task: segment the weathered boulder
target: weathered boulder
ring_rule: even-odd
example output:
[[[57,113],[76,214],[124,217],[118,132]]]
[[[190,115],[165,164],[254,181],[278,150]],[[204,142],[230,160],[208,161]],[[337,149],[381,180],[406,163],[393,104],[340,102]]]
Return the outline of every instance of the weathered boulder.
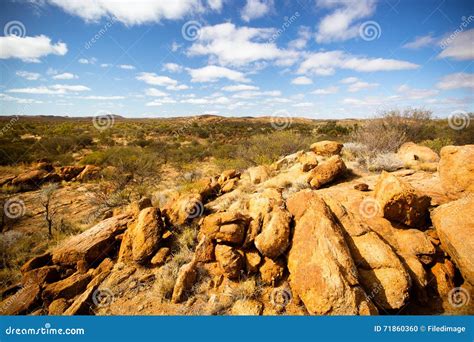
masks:
[[[215,248],[215,256],[223,275],[230,279],[235,279],[239,277],[243,269],[244,263],[243,257],[237,250],[232,247],[225,245],[217,244]]]
[[[64,166],[60,168],[59,173],[58,173],[61,178],[66,181],[70,181],[76,177],[84,170],[85,166]]]
[[[205,235],[209,238],[215,240],[238,245],[242,244],[245,237],[245,233],[249,220],[247,216],[236,212],[222,212],[209,215],[205,217],[201,225],[201,233]]]
[[[54,167],[51,162],[47,161],[39,161],[33,165],[33,169],[36,170],[46,170],[44,171],[50,172],[54,171]]]
[[[299,158],[305,153],[302,150],[295,153],[285,156],[277,161],[271,165],[271,168],[275,170],[280,171],[284,169],[289,168],[293,166],[297,163],[298,163]]]
[[[474,249],[474,215],[472,214],[474,206],[474,196],[469,196],[444,204],[438,207],[433,211],[431,216],[433,224],[440,238],[442,248],[447,252],[458,267],[465,280],[474,285],[474,259],[472,256]]]
[[[256,247],[263,255],[274,259],[284,253],[288,247],[290,242],[290,227],[291,217],[289,213],[285,210],[275,206],[272,211],[264,215],[261,231],[256,237],[254,242]]]
[[[258,184],[263,182],[267,180],[270,176],[269,169],[265,166],[257,166],[249,168],[246,171],[250,179],[251,184]]]
[[[366,224],[335,200],[327,196],[325,200],[337,218],[346,234],[346,241],[359,272],[359,279],[366,292],[372,300],[379,308],[386,309],[399,309],[405,304],[409,297],[410,285],[410,277],[399,258],[388,244]]]
[[[406,166],[410,167],[420,163],[436,163],[440,160],[438,154],[428,147],[424,146],[418,145],[412,142],[407,142],[402,145],[399,149],[397,153],[398,156]]]
[[[69,299],[74,297],[83,292],[92,278],[92,275],[88,273],[83,274],[79,273],[76,273],[69,277],[54,283],[48,284],[44,289],[42,295],[43,299],[48,300],[53,300],[57,298],[64,298]]]
[[[233,178],[223,183],[223,184],[221,188],[221,193],[226,193],[230,192],[235,189],[238,185],[239,179],[237,178]]]
[[[379,204],[383,215],[386,219],[404,224],[413,227],[421,227],[426,224],[428,216],[428,209],[430,205],[430,197],[418,194],[412,186],[393,175],[384,171],[380,176],[375,188],[375,197]]]
[[[63,242],[61,245],[52,251],[52,260],[55,264],[71,266],[75,265],[78,261],[82,260],[89,264],[93,264],[98,263],[106,257],[112,251],[116,248],[116,236],[124,232],[132,218],[131,215],[125,214],[113,217],[100,222],[95,226],[80,234],[72,237]]]
[[[257,316],[262,314],[263,310],[263,304],[260,302],[256,300],[252,299],[238,299],[234,304],[231,309],[231,315]]]
[[[259,265],[261,264],[262,258],[257,251],[246,251],[244,257],[245,255],[245,259],[246,269],[248,273],[256,273],[259,269]]]
[[[23,287],[17,292],[3,300],[0,304],[0,315],[16,315],[27,314],[33,309],[40,305],[40,299],[41,289],[39,285],[35,284],[31,284],[31,285]]]
[[[52,256],[50,252],[47,252],[40,255],[34,257],[25,263],[20,269],[22,273],[38,268],[52,264]]]
[[[131,239],[132,253],[133,260],[138,263],[143,263],[150,259],[159,247],[159,241],[160,243],[162,233],[164,229],[159,209],[153,207],[149,207],[142,210],[139,215],[137,221],[134,226],[130,227],[131,231],[129,237]]]
[[[456,287],[454,280],[456,269],[455,271],[455,267],[451,261],[446,259],[441,262],[436,263],[431,269],[431,273],[434,278],[436,286],[436,289],[439,295],[443,297],[448,295],[450,291]]]
[[[170,248],[168,247],[161,247],[152,258],[150,262],[151,265],[154,266],[159,266],[163,265],[166,261],[171,252]]]
[[[344,162],[340,156],[335,155],[320,164],[310,171],[308,179],[309,184],[314,188],[318,189],[324,185],[331,182],[343,174],[346,170],[346,166]]]
[[[194,260],[197,262],[209,262],[215,260],[215,255],[214,250],[215,248],[214,243],[211,239],[204,235],[202,235],[195,250],[194,256]]]
[[[97,166],[93,165],[86,165],[84,168],[75,179],[76,180],[82,182],[88,181],[96,179],[100,177],[101,168]]]
[[[440,153],[441,157],[438,169],[442,186],[447,193],[454,198],[459,198],[467,194],[474,193],[474,145],[465,145],[463,146],[446,146],[441,149]]]
[[[45,181],[49,173],[44,170],[40,169],[36,170],[28,171],[19,175],[12,180],[11,183],[13,186],[17,186],[25,188],[37,188],[41,186]]]
[[[187,292],[191,290],[192,286],[193,286],[197,276],[197,271],[194,262],[189,263],[184,265],[180,268],[176,282],[174,287],[171,301],[174,303],[179,303],[185,300]]]
[[[200,194],[195,194],[191,193],[182,195],[175,199],[168,202],[163,208],[162,213],[172,225],[180,226],[191,220],[196,218],[202,216],[204,212],[203,199]]]
[[[352,258],[341,228],[336,222],[334,217],[328,206],[320,197],[305,193],[307,199],[306,208],[292,212],[293,206],[288,206],[289,211],[295,216],[296,222],[292,244],[288,257],[288,267],[290,274],[290,282],[292,289],[301,299],[310,314],[354,314],[377,313],[376,309],[359,284],[357,269]],[[293,196],[298,197],[298,193]]]
[[[62,315],[66,310],[69,306],[71,304],[65,299],[63,298],[59,298],[55,300],[51,302],[51,303],[48,307],[48,315]]]
[[[316,153],[315,153],[311,151],[303,154],[298,158],[298,162],[301,164],[301,168],[303,172],[307,172],[309,171],[318,165],[318,161]]]
[[[63,315],[86,315],[91,313],[91,308],[93,305],[93,301],[92,297],[98,286],[98,285],[87,288],[85,291],[75,298],[71,305],[63,312]]]
[[[226,170],[222,172],[217,181],[221,186],[229,180],[238,177],[240,177],[240,173],[236,172],[238,171],[234,169],[229,169],[231,170]]]
[[[45,266],[40,268],[34,269],[23,273],[22,280],[22,284],[25,286],[33,284],[37,284],[41,286],[46,283],[54,282],[59,280],[60,276],[60,271],[59,267],[55,266]]]
[[[344,145],[340,143],[335,141],[329,141],[325,140],[327,141],[320,141],[312,144],[310,147],[311,150],[318,155],[327,156],[339,155]]]
[[[260,268],[260,274],[262,282],[265,284],[273,286],[280,282],[283,277],[286,268],[284,262],[281,260],[273,260],[269,258],[264,258],[264,261]]]

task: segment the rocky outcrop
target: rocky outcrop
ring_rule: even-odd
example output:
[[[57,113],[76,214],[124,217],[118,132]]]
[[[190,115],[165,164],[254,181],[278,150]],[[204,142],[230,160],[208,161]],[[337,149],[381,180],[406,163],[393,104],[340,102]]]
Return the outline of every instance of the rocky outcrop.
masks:
[[[472,256],[474,249],[474,217],[472,213],[474,206],[474,196],[468,196],[463,198],[440,206],[434,210],[431,217],[435,228],[437,232],[443,247],[459,268],[464,278],[473,285],[474,283],[474,259]]]
[[[190,261],[190,263],[184,265],[180,268],[176,282],[174,288],[171,301],[174,303],[178,303],[183,301],[186,297],[186,292],[190,291],[196,279],[197,275],[196,267],[194,263]]]
[[[290,228],[291,218],[288,212],[280,207],[274,206],[271,212],[265,214],[263,217],[261,232],[256,236],[254,241],[256,248],[260,251],[262,255],[275,259],[276,258],[285,252],[289,245],[290,239]]]
[[[294,215],[296,222],[292,244],[288,258],[288,267],[290,274],[290,283],[293,291],[300,297],[308,311],[312,314],[369,314],[378,311],[360,286],[356,267],[344,238],[341,227],[337,224],[331,211],[324,201],[317,196],[308,195],[309,202],[306,209],[292,211],[292,206],[288,206],[290,211]]]
[[[430,203],[430,197],[418,194],[412,186],[393,175],[384,171],[381,175],[375,187],[375,197],[379,204],[383,216],[389,220],[401,223],[413,227],[420,227],[425,225],[429,214],[428,210]]]
[[[312,151],[318,155],[324,156],[328,156],[339,155],[344,145],[340,143],[335,141],[329,141],[325,140],[327,141],[320,141],[315,143],[310,146],[311,151]]]
[[[436,170],[436,165],[439,160],[438,154],[428,147],[424,146],[418,145],[412,142],[407,142],[402,145],[398,150],[397,155],[406,167],[415,167],[421,164],[433,163]]]
[[[315,167],[309,174],[308,181],[312,188],[318,189],[324,185],[331,182],[343,174],[346,170],[346,166],[344,162],[341,157],[337,156],[332,156],[331,158]]]
[[[59,265],[72,266],[76,265],[80,260],[90,265],[98,263],[106,257],[112,251],[117,248],[117,243],[116,236],[122,233],[126,230],[128,224],[132,219],[132,215],[124,214],[107,219],[94,226],[83,233],[70,238],[65,241],[57,248],[52,252],[52,262]]]
[[[215,248],[215,256],[223,275],[231,279],[236,279],[239,277],[244,266],[244,261],[241,253],[234,248],[230,246],[218,244]]]
[[[163,208],[162,213],[171,224],[176,226],[180,226],[198,217],[202,216],[204,212],[203,199],[201,195],[193,193],[191,194],[186,194],[182,195],[175,199],[168,202]]]
[[[208,215],[210,216],[205,217],[201,225],[201,232],[209,238],[221,242],[229,243],[238,245],[242,244],[245,237],[246,228],[248,224],[249,220],[246,216],[236,212],[225,212]]]
[[[79,173],[75,179],[76,180],[80,182],[83,182],[92,180],[96,179],[100,177],[101,168],[97,166],[93,165],[86,165],[83,170]]]
[[[159,244],[164,228],[159,209],[154,207],[150,207],[142,210],[139,215],[135,224],[130,227],[122,244],[124,246],[130,245],[131,249],[132,259],[138,263],[143,263],[149,260],[157,250],[159,248]]]
[[[454,198],[458,198],[474,193],[474,145],[467,145],[463,146],[446,146],[442,148],[440,152],[441,157],[438,168],[441,183],[445,191]]]
[[[40,300],[41,290],[40,286],[36,284],[33,284],[28,286],[23,287],[17,292],[13,296],[8,297],[0,303],[0,315],[18,315],[27,314],[40,305],[41,301]]]

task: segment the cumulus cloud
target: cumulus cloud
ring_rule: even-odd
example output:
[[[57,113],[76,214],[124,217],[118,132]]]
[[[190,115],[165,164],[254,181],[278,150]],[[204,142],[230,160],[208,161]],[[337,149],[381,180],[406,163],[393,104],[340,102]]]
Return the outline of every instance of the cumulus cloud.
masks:
[[[241,99],[249,99],[259,97],[278,97],[282,96],[282,95],[281,91],[277,90],[272,90],[274,91],[245,91],[237,93],[232,96],[232,98]]]
[[[378,87],[380,85],[377,83],[370,83],[362,81],[358,81],[351,83],[348,88],[348,91],[351,92],[356,92],[367,89]]]
[[[236,85],[226,86],[221,89],[224,91],[233,92],[244,91],[248,91],[259,90],[259,87],[251,85],[243,84],[240,84]]]
[[[329,86],[331,87],[324,88],[320,88],[316,89],[312,92],[310,93],[317,95],[325,95],[334,94],[338,92],[339,88],[335,86]]]
[[[165,63],[163,66],[163,70],[166,71],[176,73],[180,72],[184,69],[183,68],[182,66],[175,63]]]
[[[125,99],[125,97],[123,96],[99,96],[93,95],[95,96],[78,96],[77,98],[88,100],[118,100]]]
[[[42,101],[33,99],[12,97],[12,96],[5,94],[0,93],[0,101],[4,101],[15,102],[19,104],[41,104],[44,102]]]
[[[292,80],[291,83],[297,85],[309,85],[313,83],[313,81],[309,78],[305,76],[299,76],[301,77],[297,77]]]
[[[145,93],[147,96],[162,97],[168,96],[168,94],[155,88],[150,88],[146,89]]]
[[[346,84],[354,83],[358,81],[359,79],[356,77],[348,77],[343,79],[339,82],[341,83]]]
[[[456,60],[474,60],[474,49],[473,45],[474,39],[474,29],[470,29],[470,30],[454,34],[444,39],[440,43],[441,47],[445,49],[438,55],[438,58],[450,58]]]
[[[173,91],[190,89],[187,85],[183,84],[179,84],[178,81],[167,76],[163,76],[148,72],[142,72],[137,75],[136,79],[144,82],[150,85],[161,86],[166,87],[167,90],[173,90]]]
[[[0,37],[0,59],[16,58],[26,62],[40,63],[40,58],[52,54],[61,56],[66,54],[68,50],[66,44],[61,42],[55,43],[57,44],[52,43],[50,38],[44,35],[32,37],[27,36],[25,37],[11,35],[9,36],[4,36]]]
[[[462,88],[474,89],[474,74],[470,73],[456,73],[450,74],[445,76],[436,84],[437,88],[445,90],[457,89]]]
[[[311,73],[312,74],[325,76],[334,74],[336,69],[343,69],[354,70],[360,72],[391,71],[392,70],[407,70],[419,68],[419,65],[409,62],[400,60],[379,58],[367,58],[354,56],[339,50],[334,51],[318,52],[307,55],[305,59],[301,64],[298,70],[298,73],[303,74]]]
[[[52,77],[53,79],[60,80],[64,80],[77,79],[78,77],[77,75],[70,73],[65,72],[67,73],[58,74]]]
[[[437,41],[436,40],[430,33],[430,35],[422,36],[416,36],[414,40],[407,43],[402,46],[403,48],[412,49],[419,49],[433,44]]]
[[[39,79],[41,75],[38,73],[31,72],[25,71],[17,71],[16,74],[18,76],[24,78],[28,80],[37,80]]]
[[[273,9],[274,5],[273,0],[247,0],[245,5],[241,12],[241,16],[244,21],[248,22],[251,20],[256,19],[262,17],[267,14]]]
[[[96,0],[92,1],[74,0],[45,0],[45,2],[59,7],[69,14],[80,17],[84,20],[90,22],[98,21],[103,17],[110,17],[127,25],[137,25],[162,21],[163,19],[172,20],[182,19],[187,15],[204,12],[208,9],[215,10],[220,10],[222,7],[222,0],[209,0],[206,2],[199,0],[182,0],[178,1],[160,0],[136,0],[132,1],[120,0]]]
[[[91,89],[85,86],[81,85],[67,85],[55,84],[57,85],[45,86],[35,87],[19,88],[15,88],[7,90],[7,92],[12,93],[23,93],[27,94],[48,95],[57,95],[69,93],[81,92],[86,91],[90,91]]]
[[[85,58],[81,58],[77,61],[81,64],[94,64],[98,61],[97,60],[96,58],[91,58],[89,59]]]
[[[306,46],[311,37],[311,31],[309,27],[305,26],[300,26],[298,30],[297,39],[293,40],[288,43],[288,47],[291,49],[304,49]]]
[[[135,66],[126,64],[122,64],[117,66],[120,68],[126,70],[134,70],[135,68]]]
[[[215,61],[224,66],[243,66],[252,63],[267,61],[274,61],[279,65],[290,65],[294,63],[300,55],[297,51],[280,49],[271,40],[276,31],[274,28],[266,28],[238,27],[231,23],[223,23],[213,26],[205,26],[200,31],[199,39],[189,48],[187,52],[189,56],[209,56],[211,61]]]
[[[213,65],[212,65],[201,68],[195,69],[188,69],[188,72],[192,78],[191,81],[194,82],[214,82],[220,79],[226,79],[237,82],[249,82],[250,80],[241,72],[227,68]]]
[[[359,32],[359,20],[370,16],[375,13],[376,5],[376,0],[359,0],[355,1],[339,0],[318,0],[317,5],[319,8],[332,11],[321,20],[317,27],[316,40],[319,43],[327,43],[335,41],[344,41],[356,37]]]

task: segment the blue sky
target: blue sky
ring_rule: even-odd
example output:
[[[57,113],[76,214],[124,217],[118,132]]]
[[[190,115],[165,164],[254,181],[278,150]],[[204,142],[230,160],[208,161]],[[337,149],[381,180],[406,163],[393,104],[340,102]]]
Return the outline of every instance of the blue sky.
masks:
[[[294,1],[244,0],[184,0],[180,1],[148,0],[131,1],[117,0],[31,0],[26,1],[2,1],[0,15],[3,31],[0,37],[0,115],[58,115],[81,116],[113,113],[131,117],[183,116],[209,113],[230,116],[286,115],[315,118],[365,118],[383,110],[419,107],[432,110],[438,117],[446,117],[454,111],[473,111],[474,69],[474,5],[473,1],[415,0],[300,0]]]

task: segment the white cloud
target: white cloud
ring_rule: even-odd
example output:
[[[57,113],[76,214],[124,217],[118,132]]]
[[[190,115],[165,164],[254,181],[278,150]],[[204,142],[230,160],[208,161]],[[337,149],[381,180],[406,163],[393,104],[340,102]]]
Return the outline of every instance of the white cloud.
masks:
[[[474,89],[474,74],[464,73],[453,73],[455,74],[450,74],[443,77],[435,86],[440,89],[447,90],[462,88]]]
[[[244,74],[241,72],[233,70],[223,67],[212,65],[210,65],[205,67],[196,69],[187,69],[192,78],[191,82],[214,82],[220,79],[224,78],[232,81],[239,82],[249,82],[250,80],[246,78]]]
[[[150,88],[146,89],[145,93],[147,96],[162,97],[168,96],[168,94],[155,88]]]
[[[358,81],[359,79],[356,77],[348,77],[343,79],[339,82],[341,83],[346,84],[354,83]]]
[[[96,58],[85,59],[87,58],[81,58],[77,61],[81,64],[94,64],[98,61],[97,60]]]
[[[81,0],[45,0],[49,3],[58,6],[68,13],[80,17],[86,21],[97,21],[104,17],[111,17],[127,25],[138,25],[148,23],[160,22],[164,19],[173,20],[183,19],[186,15],[201,13],[205,11],[207,4],[211,10],[220,10],[222,3],[218,0],[208,0],[206,4],[199,0],[182,0],[178,1],[158,0],[111,1],[109,0],[97,0],[85,2]]]
[[[163,66],[163,70],[166,71],[176,73],[182,72],[183,68],[182,66],[175,63],[165,63]]]
[[[362,81],[356,81],[358,82],[351,83],[348,88],[348,91],[351,92],[357,92],[366,89],[375,88],[373,87],[377,87],[380,85],[377,83],[370,83]]]
[[[294,63],[299,56],[299,52],[290,50],[283,50],[278,48],[275,43],[269,41],[276,32],[276,30],[272,28],[237,27],[231,23],[224,23],[213,26],[206,26],[201,28],[199,39],[189,48],[187,52],[189,56],[209,56],[210,60],[226,66],[243,66],[252,63],[268,61],[274,61],[279,65],[290,65]]]
[[[262,17],[267,14],[272,10],[274,5],[273,0],[247,0],[246,4],[241,12],[241,16],[244,21],[248,22],[251,20],[256,19]]]
[[[39,79],[41,75],[38,73],[29,72],[25,71],[17,71],[16,74],[18,76],[26,79],[31,81],[32,80],[37,80]]]
[[[66,54],[68,50],[66,44],[61,42],[52,45],[51,39],[45,35],[41,35],[33,37],[23,37],[11,35],[9,36],[4,36],[0,37],[0,59],[16,58],[26,62],[40,63],[40,58],[50,54],[59,55],[61,56]]]
[[[160,76],[153,73],[145,72],[143,72],[137,75],[136,79],[139,80],[143,81],[146,83],[152,85],[164,86],[177,85],[178,81],[167,76]]]
[[[275,91],[245,91],[237,93],[232,96],[232,98],[241,99],[249,99],[259,97],[278,97],[282,96],[282,95],[281,91],[277,90],[273,90]]]
[[[431,97],[436,95],[440,92],[439,91],[435,89],[418,89],[412,88],[405,84],[398,87],[397,90],[398,93],[402,94],[404,99],[414,100],[418,100]]]
[[[120,68],[126,70],[134,70],[135,68],[135,66],[126,64],[122,64],[117,66]]]
[[[77,98],[89,100],[118,100],[125,99],[125,97],[123,96],[81,96]]]
[[[470,30],[458,33],[457,35],[453,34],[440,42],[441,47],[445,49],[438,55],[438,58],[451,58],[455,60],[474,60],[474,49],[473,45],[474,39],[474,29],[470,29]]]
[[[433,44],[437,41],[436,40],[430,33],[430,35],[422,36],[418,36],[412,41],[407,43],[402,46],[403,48],[414,49],[419,49]]]
[[[325,95],[334,94],[338,92],[339,88],[335,86],[329,86],[331,87],[315,89],[313,92],[310,93],[317,95]]]
[[[161,106],[164,104],[157,100],[153,100],[155,101],[148,102],[144,105],[149,106]]]
[[[113,66],[111,65],[113,64],[103,63],[99,65],[101,66],[99,67],[105,68]]]
[[[317,75],[321,75],[325,76],[334,74],[335,70],[339,68],[353,70],[360,72],[367,72],[417,69],[419,65],[409,62],[400,60],[379,58],[373,58],[357,57],[339,50],[334,51],[318,52],[307,55],[306,59],[301,64],[298,70],[298,73],[303,74],[311,73]]]
[[[200,105],[220,104],[221,105],[228,104],[231,102],[230,99],[224,96],[219,96],[221,97],[215,97],[197,98],[199,99],[193,98],[182,100],[181,99],[181,103],[185,103],[199,105]]]
[[[292,80],[291,83],[297,85],[309,85],[313,83],[313,82],[310,78],[303,76],[299,76],[301,77],[297,77]]]
[[[42,104],[43,102],[43,101],[32,99],[19,98],[10,96],[9,95],[0,93],[0,101],[8,101],[15,102],[21,104]]]
[[[334,41],[344,41],[356,37],[359,33],[359,25],[356,21],[370,16],[375,12],[376,6],[376,0],[359,0],[355,1],[339,0],[318,0],[317,3],[318,7],[325,9],[333,9],[333,12],[325,16],[320,22],[317,28],[316,39],[317,43],[326,43]]]
[[[85,86],[81,85],[65,85],[58,84],[50,86],[31,87],[25,88],[15,88],[7,90],[7,92],[12,93],[38,94],[47,95],[51,95],[64,94],[73,92],[77,92],[90,91],[91,89]]]
[[[310,107],[314,106],[314,104],[310,102],[300,102],[302,103],[298,103],[291,105],[294,107]]]
[[[234,85],[222,87],[223,92],[224,91],[233,92],[244,91],[259,90],[259,87],[251,85],[241,84],[237,84],[239,85]]]
[[[65,72],[67,73],[58,74],[52,77],[54,79],[60,80],[64,80],[77,79],[78,77],[78,76],[71,73],[69,73]]]
[[[287,46],[291,49],[304,49],[306,46],[311,37],[311,31],[309,27],[305,26],[300,26],[298,32],[298,38],[289,42]]]

